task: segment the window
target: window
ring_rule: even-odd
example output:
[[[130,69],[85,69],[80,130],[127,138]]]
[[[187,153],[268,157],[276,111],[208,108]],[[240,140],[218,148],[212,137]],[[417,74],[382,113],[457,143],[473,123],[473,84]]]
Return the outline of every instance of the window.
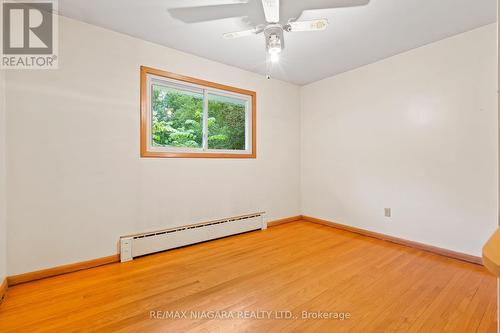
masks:
[[[222,158],[256,158],[255,108],[256,102],[256,92],[249,91],[183,76],[146,67],[141,67],[141,157],[150,157],[181,158],[185,157]]]

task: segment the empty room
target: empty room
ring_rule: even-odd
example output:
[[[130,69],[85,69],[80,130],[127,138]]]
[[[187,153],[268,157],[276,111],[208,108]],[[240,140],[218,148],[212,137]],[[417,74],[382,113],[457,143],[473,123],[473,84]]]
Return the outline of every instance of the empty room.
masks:
[[[498,33],[496,0],[55,0],[0,0],[0,332],[453,332],[498,332],[500,257],[499,200]]]

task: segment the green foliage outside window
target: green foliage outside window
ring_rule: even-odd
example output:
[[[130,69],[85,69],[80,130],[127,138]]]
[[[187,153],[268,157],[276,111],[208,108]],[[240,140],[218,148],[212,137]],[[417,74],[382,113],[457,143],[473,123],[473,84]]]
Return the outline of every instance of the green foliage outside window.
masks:
[[[214,149],[237,150],[245,150],[245,105],[236,99],[223,97],[210,94],[208,96],[208,149]]]
[[[152,108],[152,138],[153,146],[197,147],[198,148],[202,147],[202,137],[203,99],[203,94],[180,91],[157,85],[153,85]]]
[[[158,85],[153,85],[152,94],[152,146],[167,146],[201,148],[203,144],[203,94],[175,89]],[[208,149],[245,150],[245,105],[244,101],[234,98],[225,97],[212,94],[208,94]]]

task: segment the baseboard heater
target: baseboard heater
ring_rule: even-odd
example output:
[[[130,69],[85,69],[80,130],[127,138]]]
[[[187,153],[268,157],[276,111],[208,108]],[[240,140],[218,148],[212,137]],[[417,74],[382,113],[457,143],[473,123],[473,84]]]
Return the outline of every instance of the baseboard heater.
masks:
[[[264,221],[263,217],[264,213],[261,212],[252,214],[211,221],[145,233],[120,237],[120,258],[121,262],[129,261],[136,257],[162,251],[206,241],[237,234],[260,229],[266,229],[267,225]]]

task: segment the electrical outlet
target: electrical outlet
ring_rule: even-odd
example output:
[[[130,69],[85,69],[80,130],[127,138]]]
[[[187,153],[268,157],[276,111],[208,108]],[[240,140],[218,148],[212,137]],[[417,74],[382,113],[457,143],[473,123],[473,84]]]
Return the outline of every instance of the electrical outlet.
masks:
[[[132,256],[132,242],[133,238],[131,237],[122,237],[120,240],[120,261],[123,262],[129,261],[133,259]]]
[[[384,213],[385,217],[391,217],[392,213],[391,212],[391,208],[384,208]]]

